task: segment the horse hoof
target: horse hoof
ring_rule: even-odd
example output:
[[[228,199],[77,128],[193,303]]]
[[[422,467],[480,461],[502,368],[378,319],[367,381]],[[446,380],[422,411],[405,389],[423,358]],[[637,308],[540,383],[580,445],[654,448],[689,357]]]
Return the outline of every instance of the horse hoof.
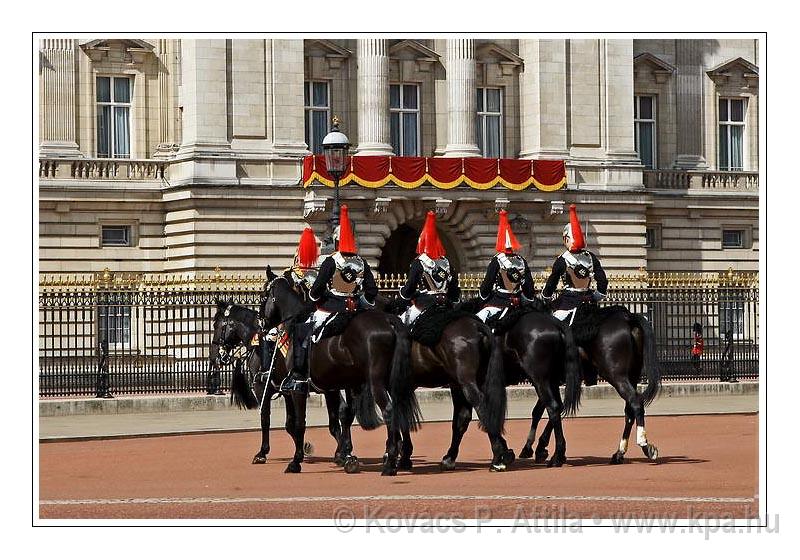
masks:
[[[386,465],[383,469],[381,473],[382,476],[396,476],[397,474],[397,468],[390,466]]]
[[[312,455],[314,451],[314,447],[312,443],[308,441],[305,441],[303,445],[303,452],[306,457],[310,456]]]
[[[503,454],[501,459],[503,464],[510,466],[514,461],[516,457],[514,451],[511,449],[507,449]]]
[[[618,451],[612,455],[610,462],[610,464],[622,464],[624,461],[624,454]]]
[[[456,465],[455,460],[449,457],[444,457],[440,464],[440,469],[443,471],[451,471],[455,470]]]
[[[536,464],[540,464],[544,463],[547,459],[549,452],[545,449],[537,449],[535,454],[535,458],[534,460]]]
[[[489,471],[492,472],[503,472],[507,470],[507,465],[506,465],[502,463],[497,463],[499,464],[492,464],[490,467]]]
[[[350,456],[345,459],[343,466],[346,473],[350,474],[354,474],[360,472],[360,466],[358,460],[355,456]]]
[[[404,471],[412,471],[412,460],[409,458],[400,458],[397,463],[397,469]]]
[[[287,466],[284,472],[287,473],[300,473],[301,471],[301,467],[300,463],[290,462]]]
[[[659,452],[657,447],[651,444],[647,444],[646,446],[641,446],[643,452],[646,457],[653,461],[657,460],[659,456]]]
[[[531,447],[529,446],[524,446],[521,451],[519,455],[519,458],[523,459],[527,459],[533,457],[533,451]]]
[[[561,467],[564,463],[564,459],[556,456],[553,456],[548,462],[547,464],[548,468],[555,467]]]
[[[266,456],[263,456],[255,455],[252,461],[252,464],[264,464],[268,461],[267,460]]]

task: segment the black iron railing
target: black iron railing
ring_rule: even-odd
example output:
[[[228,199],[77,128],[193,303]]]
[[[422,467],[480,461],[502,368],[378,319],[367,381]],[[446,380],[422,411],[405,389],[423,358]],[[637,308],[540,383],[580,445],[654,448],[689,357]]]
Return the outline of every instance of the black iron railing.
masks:
[[[264,279],[259,277],[234,277],[217,274],[196,278],[120,275],[106,273],[77,277],[41,278],[39,300],[39,396],[92,396],[110,393],[116,395],[205,392],[210,378],[209,351],[212,338],[212,323],[217,299],[226,299],[257,309]],[[758,275],[714,274],[650,274],[642,273],[612,278],[608,298],[603,304],[621,304],[648,317],[654,328],[658,354],[666,380],[718,380],[728,375],[742,380],[758,378],[759,350]],[[701,324],[705,349],[699,361],[692,361],[691,348],[694,341],[693,324]],[[475,275],[461,275],[464,297],[474,297],[481,278]],[[392,276],[377,279],[382,294],[395,293],[404,278]],[[222,369],[222,388],[229,387],[230,367]],[[536,276],[537,287],[542,285],[543,273]]]

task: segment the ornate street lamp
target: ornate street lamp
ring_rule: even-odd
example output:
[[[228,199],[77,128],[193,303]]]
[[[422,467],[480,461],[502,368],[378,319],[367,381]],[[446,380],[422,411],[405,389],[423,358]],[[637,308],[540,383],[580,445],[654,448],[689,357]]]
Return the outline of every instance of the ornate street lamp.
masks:
[[[340,202],[339,195],[339,181],[344,174],[346,169],[346,159],[350,146],[349,140],[346,135],[339,131],[339,125],[340,121],[338,117],[334,115],[332,129],[324,138],[322,144],[328,174],[333,178],[334,184],[334,203],[330,220],[331,236],[339,223]]]

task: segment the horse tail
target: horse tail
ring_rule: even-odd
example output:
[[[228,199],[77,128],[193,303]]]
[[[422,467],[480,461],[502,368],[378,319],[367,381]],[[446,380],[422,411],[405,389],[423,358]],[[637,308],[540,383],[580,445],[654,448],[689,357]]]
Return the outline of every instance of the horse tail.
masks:
[[[231,383],[231,403],[242,409],[254,409],[258,408],[259,404],[244,373],[242,365],[245,360],[237,359],[234,366]]]
[[[655,337],[653,329],[647,318],[640,314],[631,314],[633,325],[641,330],[643,335],[643,368],[648,380],[647,386],[642,394],[642,401],[644,407],[652,402],[658,394],[661,388],[661,370],[655,347]]]
[[[395,336],[395,343],[389,382],[389,392],[391,400],[391,417],[390,421],[392,429],[404,432],[415,431],[421,422],[421,414],[411,377],[412,372],[411,365],[411,340],[407,329],[398,318],[391,316],[390,320]]]
[[[503,361],[502,343],[499,336],[492,334],[488,327],[481,324],[482,329],[480,331],[485,341],[488,340],[489,356],[486,375],[482,389],[483,395],[479,426],[489,434],[502,434],[504,430],[504,424],[507,408],[506,382]],[[484,342],[484,347],[488,346]]]
[[[575,341],[571,328],[559,320],[554,320],[559,328],[564,346],[565,358],[564,362],[565,384],[565,393],[563,415],[574,415],[579,409],[582,389],[580,367],[580,360],[578,352],[578,347]]]
[[[376,406],[376,402],[371,388],[371,384],[367,382],[362,387],[360,391],[355,396],[353,403],[354,412],[357,420],[362,429],[369,431],[377,428],[383,423],[377,413]]]

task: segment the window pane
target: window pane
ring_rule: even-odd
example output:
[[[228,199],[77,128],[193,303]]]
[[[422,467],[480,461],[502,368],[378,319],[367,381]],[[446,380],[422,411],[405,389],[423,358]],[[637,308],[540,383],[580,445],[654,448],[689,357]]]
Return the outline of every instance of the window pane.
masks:
[[[114,102],[123,103],[130,103],[130,80],[127,78],[114,78]]]
[[[638,113],[639,113],[638,109],[640,97],[635,95],[634,100],[634,120],[638,119]]]
[[[484,107],[483,100],[483,88],[478,88],[477,91],[477,110],[478,112],[482,112]]]
[[[395,112],[390,114],[390,132],[391,144],[393,149],[393,153],[397,155],[402,155],[400,143],[400,113]]]
[[[313,153],[318,154],[323,154],[322,146],[322,142],[327,132],[327,111],[316,110],[312,112],[313,147]]]
[[[110,85],[110,77],[97,77],[97,89],[96,94],[98,102],[111,102]]]
[[[313,152],[313,143],[311,135],[311,111],[306,110],[304,117],[304,138],[309,150]]]
[[[110,157],[110,141],[111,119],[111,106],[98,106],[97,127],[97,135],[98,139],[97,146],[97,157]]]
[[[314,106],[319,107],[328,107],[328,90],[327,83],[323,82],[313,82],[313,98]]]
[[[639,135],[640,149],[639,154],[643,165],[647,168],[652,169],[653,167],[653,123],[645,122],[639,122]]]
[[[478,117],[477,120],[476,127],[477,141],[479,150],[483,155],[484,149],[484,142],[483,127],[483,123],[484,117]]]
[[[500,89],[487,89],[487,111],[499,113],[501,109],[500,98]]]
[[[417,85],[403,85],[403,104],[404,108],[411,109],[418,109],[417,89]]]
[[[728,121],[728,99],[719,99],[719,121]]]
[[[492,158],[496,158],[500,157],[500,116],[492,116],[490,117],[486,117],[486,144],[485,157]]]
[[[310,86],[310,82],[305,82],[304,87],[304,105],[306,106],[310,106],[310,96],[309,92]]]
[[[639,119],[652,119],[653,117],[652,97],[640,97],[640,102]]]
[[[719,130],[719,161],[718,168],[721,170],[726,170],[729,168],[728,153],[728,125],[720,125]]]
[[[723,230],[722,242],[723,248],[739,248],[743,247],[743,230]]]
[[[400,85],[390,85],[390,108],[400,108]]]
[[[744,100],[740,99],[731,100],[730,107],[730,121],[743,122],[744,120],[743,116],[744,112]]]
[[[403,156],[418,156],[417,137],[417,113],[403,113]]]
[[[119,246],[125,246],[129,245],[130,237],[130,226],[102,226],[102,245]]]
[[[648,248],[656,248],[656,233],[654,228],[646,228],[646,232],[645,247]]]
[[[129,107],[114,107],[114,113],[115,117],[114,124],[115,128],[114,157],[125,158],[130,157],[129,115]]]
[[[743,134],[744,126],[730,126],[730,170],[743,170],[743,147],[742,143],[743,139]]]

